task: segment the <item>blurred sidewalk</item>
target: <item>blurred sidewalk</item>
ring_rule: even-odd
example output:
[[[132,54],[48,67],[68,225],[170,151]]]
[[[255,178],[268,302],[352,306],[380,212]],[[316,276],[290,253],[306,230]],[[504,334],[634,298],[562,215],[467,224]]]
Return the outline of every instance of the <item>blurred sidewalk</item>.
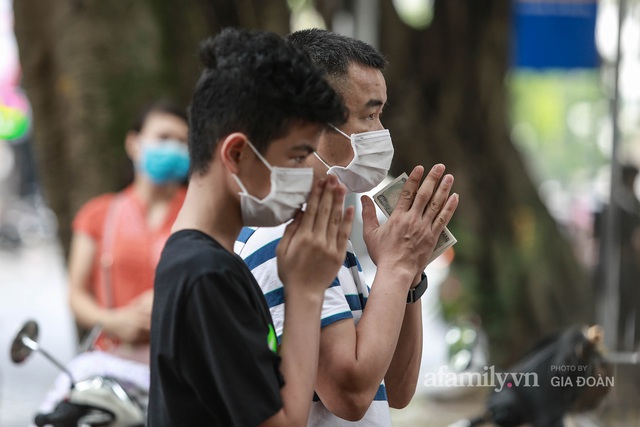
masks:
[[[421,395],[415,396],[408,407],[402,410],[392,410],[392,419],[394,427],[447,427],[448,425],[460,420],[477,416],[484,412],[484,402],[488,389],[480,388],[475,388],[466,393],[455,398],[450,398],[437,400]]]
[[[569,415],[565,417],[565,427],[640,427],[640,365],[617,365],[614,370],[614,385],[598,407],[594,410],[586,413]],[[393,427],[446,427],[457,421],[477,416],[484,412],[484,403],[490,388],[470,388],[465,394],[461,394],[457,397],[437,400],[423,395],[416,395],[408,407],[402,410],[392,410]],[[486,427],[492,427],[487,423]]]
[[[48,390],[59,372],[56,368],[41,355],[35,353],[21,365],[14,365],[10,359],[10,348],[12,340],[25,321],[32,319],[38,322],[40,329],[39,343],[61,362],[66,364],[73,356],[75,349],[75,332],[67,301],[66,270],[60,248],[55,243],[41,243],[36,246],[23,246],[10,250],[0,249],[0,427],[23,427],[29,424]]]

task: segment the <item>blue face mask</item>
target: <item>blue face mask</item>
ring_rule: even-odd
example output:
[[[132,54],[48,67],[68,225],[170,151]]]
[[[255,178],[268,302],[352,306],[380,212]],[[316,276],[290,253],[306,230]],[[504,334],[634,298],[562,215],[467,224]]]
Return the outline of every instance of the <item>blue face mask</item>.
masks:
[[[154,184],[160,185],[170,183],[180,182],[187,178],[189,167],[189,155],[187,146],[182,142],[175,140],[162,140],[158,141],[143,141],[142,155],[139,164],[140,170],[147,175]]]

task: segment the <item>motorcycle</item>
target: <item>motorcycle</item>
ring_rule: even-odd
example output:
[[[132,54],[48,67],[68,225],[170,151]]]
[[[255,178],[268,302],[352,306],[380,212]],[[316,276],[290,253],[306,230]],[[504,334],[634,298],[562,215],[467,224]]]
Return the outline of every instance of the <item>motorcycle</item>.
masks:
[[[34,419],[35,425],[39,427],[47,426],[60,427],[141,427],[145,425],[148,390],[148,367],[138,363],[124,360],[100,351],[83,352],[66,366],[62,364],[37,343],[39,328],[35,321],[30,320],[25,323],[12,342],[10,354],[14,363],[21,364],[34,352],[40,353],[62,372],[42,407],[48,409],[37,414]]]
[[[563,419],[566,414],[572,412],[578,413],[596,408],[609,391],[613,383],[613,369],[611,357],[605,357],[607,352],[604,346],[604,330],[598,325],[575,325],[560,333],[546,338],[538,343],[535,347],[510,369],[505,381],[509,381],[508,388],[495,389],[487,398],[485,413],[475,418],[458,421],[448,427],[472,427],[490,424],[502,427],[514,427],[528,425],[535,427],[561,427],[565,425]],[[529,378],[535,378],[534,384],[529,383]],[[525,377],[527,381],[519,381]]]

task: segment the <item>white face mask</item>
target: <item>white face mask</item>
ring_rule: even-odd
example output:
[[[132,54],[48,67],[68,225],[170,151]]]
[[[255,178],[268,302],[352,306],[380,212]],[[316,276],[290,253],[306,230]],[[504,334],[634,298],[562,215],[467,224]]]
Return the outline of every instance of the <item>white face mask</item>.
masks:
[[[262,226],[269,227],[279,225],[291,219],[307,200],[311,191],[313,183],[313,168],[294,168],[272,167],[248,140],[249,145],[258,157],[269,169],[271,186],[269,194],[261,200],[250,194],[235,173],[234,178],[242,190],[241,195],[241,209],[244,226]]]
[[[327,174],[334,174],[351,192],[360,193],[369,191],[381,183],[387,175],[393,158],[394,150],[389,130],[383,130],[360,133],[349,136],[337,128],[332,126],[339,133],[351,140],[354,156],[352,160],[346,167],[340,166],[330,166],[315,152],[316,157],[328,168]]]

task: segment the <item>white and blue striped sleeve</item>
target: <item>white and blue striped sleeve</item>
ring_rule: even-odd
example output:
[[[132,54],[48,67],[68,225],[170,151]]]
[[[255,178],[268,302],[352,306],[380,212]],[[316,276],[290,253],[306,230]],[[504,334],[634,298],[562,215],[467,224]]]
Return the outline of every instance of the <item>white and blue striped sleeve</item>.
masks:
[[[278,275],[276,257],[276,248],[284,232],[285,225],[276,227],[244,228],[240,234],[235,244],[234,250],[241,256],[252,272],[263,292],[269,307],[279,342],[282,336],[284,321],[284,289]],[[325,293],[321,318],[322,328],[339,320],[353,317],[349,303],[340,283],[340,276],[347,277],[340,273],[347,268],[342,267],[337,277],[332,283]]]

